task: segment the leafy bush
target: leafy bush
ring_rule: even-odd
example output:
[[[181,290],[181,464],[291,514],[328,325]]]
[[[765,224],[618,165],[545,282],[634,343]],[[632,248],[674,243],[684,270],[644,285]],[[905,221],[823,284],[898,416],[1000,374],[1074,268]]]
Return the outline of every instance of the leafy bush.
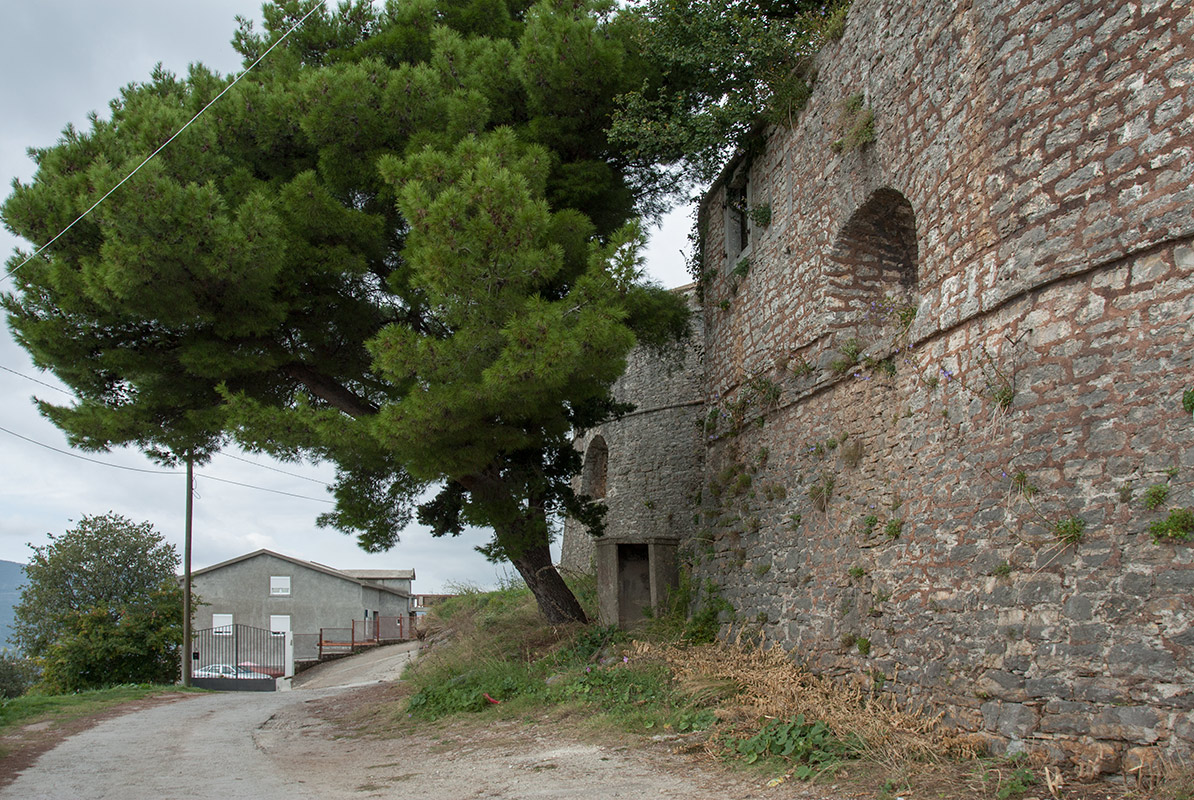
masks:
[[[21,696],[29,689],[34,680],[34,669],[29,660],[4,650],[0,655],[0,698],[9,699]]]
[[[1037,783],[1035,775],[1029,767],[1013,759],[1012,763],[1014,768],[1010,776],[1005,780],[1001,781],[995,795],[998,800],[1011,800],[1019,797],[1028,791],[1029,787]]]
[[[707,588],[704,601],[698,610],[694,612],[685,627],[682,636],[683,640],[692,644],[706,644],[714,641],[720,628],[720,616],[722,611],[732,612],[732,607],[718,592],[715,586],[711,585]]]
[[[570,645],[562,652],[567,660],[576,663],[586,663],[594,660],[601,651],[610,645],[626,641],[628,636],[624,631],[613,625],[607,626],[594,625],[581,630]]]
[[[170,684],[178,679],[180,667],[181,623],[181,589],[176,581],[169,580],[141,603],[122,605],[97,605],[61,620],[61,630],[41,657],[42,673],[37,685],[39,690],[49,693],[66,693],[126,684]]]
[[[790,720],[773,720],[751,737],[730,740],[731,749],[749,764],[767,757],[779,758],[797,765],[792,776],[802,780],[813,777],[818,771],[837,761],[857,754],[859,748],[856,742],[839,739],[825,722],[808,720],[801,714]]]
[[[598,704],[607,710],[617,710],[647,704],[657,705],[668,700],[666,689],[668,678],[661,667],[631,668],[622,662],[609,667],[589,666],[575,674],[572,679],[562,684],[560,692],[565,697],[583,699]]]
[[[13,610],[15,623],[12,640],[29,658],[41,658],[60,636],[66,623],[98,606],[109,609],[115,614],[119,608],[152,607],[158,600],[153,596],[167,583],[177,587],[176,571],[180,561],[176,551],[148,522],[135,523],[111,511],[106,515],[84,516],[76,526],[61,535],[49,534],[50,544],[33,548],[33,554],[25,569],[27,581]],[[160,618],[163,622],[174,619],[181,638],[182,595],[178,590],[176,612]]]

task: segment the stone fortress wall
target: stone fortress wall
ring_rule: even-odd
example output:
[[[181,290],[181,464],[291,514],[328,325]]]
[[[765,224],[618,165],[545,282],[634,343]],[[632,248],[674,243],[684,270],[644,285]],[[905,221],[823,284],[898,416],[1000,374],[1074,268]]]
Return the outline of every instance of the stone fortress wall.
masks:
[[[769,129],[761,148],[733,163],[704,201],[703,339],[693,345],[691,374],[650,374],[659,365],[639,353],[617,391],[643,412],[589,433],[577,444],[590,454],[597,436],[608,446],[609,559],[597,562],[606,597],[625,593],[616,542],[673,540],[697,587],[714,581],[734,609],[722,629],[757,632],[812,668],[944,710],[949,722],[989,736],[994,749],[1040,748],[1093,774],[1152,753],[1193,751],[1194,545],[1152,536],[1149,527],[1194,504],[1194,422],[1182,401],[1194,378],[1194,7],[1183,0],[854,0],[844,37],[818,55],[813,96],[793,126]],[[856,136],[873,113],[873,142]],[[580,553],[570,529],[565,553]]]

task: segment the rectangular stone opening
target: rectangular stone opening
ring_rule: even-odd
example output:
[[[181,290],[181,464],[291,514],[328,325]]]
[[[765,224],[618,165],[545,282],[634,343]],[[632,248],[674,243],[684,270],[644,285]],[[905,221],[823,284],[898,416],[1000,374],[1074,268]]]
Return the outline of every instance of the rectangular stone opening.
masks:
[[[649,546],[644,543],[618,543],[617,549],[618,624],[623,627],[635,624],[646,618],[646,610],[652,607],[650,563]]]

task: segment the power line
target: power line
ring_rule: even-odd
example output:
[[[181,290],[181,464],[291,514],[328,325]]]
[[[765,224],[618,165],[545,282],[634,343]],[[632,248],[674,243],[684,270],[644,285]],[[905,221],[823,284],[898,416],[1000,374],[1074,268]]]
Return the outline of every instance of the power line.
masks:
[[[153,470],[122,465],[91,458],[77,453],[49,445],[0,426],[0,431],[32,444],[52,451],[57,453],[98,465],[144,474],[165,475],[180,475],[184,473],[174,470]],[[321,503],[334,504],[334,501],[323,498],[317,498],[254,485],[209,475],[199,474],[199,477],[212,481],[234,485],[242,487]]]
[[[324,498],[316,498],[304,495],[252,485],[228,479],[220,478],[200,473],[196,473],[197,477],[209,480],[272,493],[317,502],[329,504],[334,504],[334,501]]]
[[[290,477],[315,483],[328,488],[332,487],[325,481],[291,472],[227,453],[220,452],[219,455]],[[73,396],[71,392],[0,364],[0,369],[17,376],[68,395]],[[66,451],[59,451],[74,455]]]
[[[30,443],[58,453],[99,465],[135,472],[148,474],[171,475],[183,474],[176,471],[164,470],[152,470],[126,466],[91,458],[43,443],[0,426],[0,431],[6,433]]]
[[[205,105],[186,123],[167,140],[148,156],[142,162],[91,206],[50,240],[22,262],[5,273],[2,279],[11,279],[14,274],[39,255],[98,207],[106,199],[129,180],[148,163],[168,146],[205,112],[266,57],[323,4],[323,0],[318,0],[308,12],[248,67],[239,74],[214,98]]]
[[[48,388],[70,395],[71,393],[59,387],[33,377],[22,373],[8,367],[0,365],[0,369],[17,376],[41,385]]]
[[[284,470],[267,465],[245,458],[226,453],[220,452],[219,455],[223,457],[232,459],[264,469],[276,472],[281,474],[319,484],[330,489],[330,485],[324,481]]]

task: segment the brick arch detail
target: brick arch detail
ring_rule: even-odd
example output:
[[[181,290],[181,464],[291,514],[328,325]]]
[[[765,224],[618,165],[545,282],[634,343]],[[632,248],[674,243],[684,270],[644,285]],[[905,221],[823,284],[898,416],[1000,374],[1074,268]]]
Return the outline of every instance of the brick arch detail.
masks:
[[[601,499],[605,498],[607,490],[609,454],[605,439],[600,435],[596,435],[590,442],[585,452],[581,476],[581,493],[595,499]]]
[[[826,305],[832,330],[848,329],[865,335],[868,329],[885,326],[893,308],[915,303],[918,299],[919,255],[915,211],[903,194],[890,187],[876,189],[842,226],[828,254],[826,266]]]

